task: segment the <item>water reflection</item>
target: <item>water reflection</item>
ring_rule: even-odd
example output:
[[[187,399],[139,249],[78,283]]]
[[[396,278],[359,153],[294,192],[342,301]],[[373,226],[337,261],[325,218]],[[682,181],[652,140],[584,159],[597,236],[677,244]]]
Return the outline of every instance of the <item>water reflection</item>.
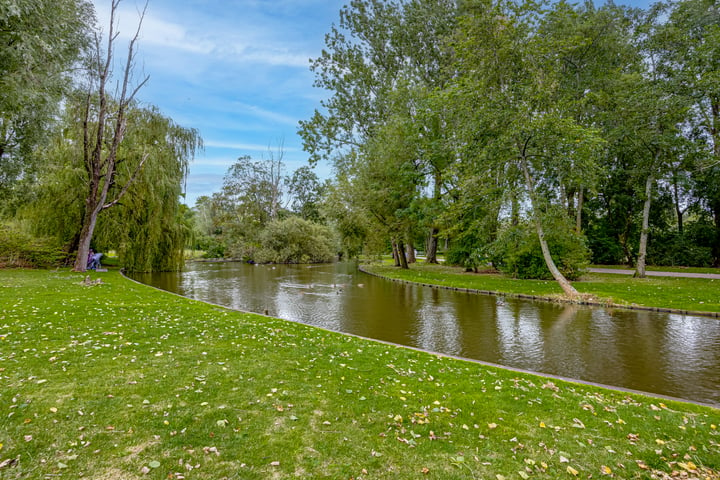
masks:
[[[185,272],[139,275],[138,280],[190,297],[242,310],[263,313],[324,328],[508,366],[689,399],[720,405],[720,323],[718,319],[641,311],[613,310],[508,299],[396,283],[359,273],[353,264],[314,266],[257,266],[235,263],[190,264]]]

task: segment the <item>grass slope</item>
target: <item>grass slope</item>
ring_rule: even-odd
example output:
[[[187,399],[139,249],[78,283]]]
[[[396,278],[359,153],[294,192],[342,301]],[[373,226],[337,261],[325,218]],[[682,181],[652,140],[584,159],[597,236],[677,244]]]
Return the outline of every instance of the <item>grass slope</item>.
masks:
[[[658,277],[636,278],[627,275],[609,274],[585,274],[581,281],[572,283],[579,292],[590,295],[600,302],[621,305],[632,305],[702,312],[720,312],[720,280],[695,278]],[[520,294],[554,298],[562,295],[562,291],[556,281],[514,279],[497,273],[467,273],[460,268],[441,265],[428,265],[419,263],[412,265],[409,270],[402,270],[396,267],[385,265],[368,265],[363,267],[368,271],[391,278],[456,288],[466,288],[510,294]]]
[[[92,275],[105,283],[93,286],[82,286],[82,276],[64,271],[0,270],[0,479],[24,478],[161,479],[266,479],[270,478],[397,479],[715,478],[720,478],[720,410],[622,393],[498,369],[336,334],[289,322],[230,311],[175,296],[132,283],[115,272]]]

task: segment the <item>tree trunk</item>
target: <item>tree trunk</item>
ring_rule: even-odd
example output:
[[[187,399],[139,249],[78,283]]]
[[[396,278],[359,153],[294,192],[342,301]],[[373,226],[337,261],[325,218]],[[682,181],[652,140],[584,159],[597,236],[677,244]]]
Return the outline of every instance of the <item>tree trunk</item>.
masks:
[[[567,297],[573,299],[578,297],[579,293],[558,269],[551,255],[545,236],[538,205],[535,195],[533,181],[528,168],[526,159],[523,157],[521,162],[524,175],[530,198],[534,221],[538,237],[545,262],[553,277],[558,283]]]
[[[416,263],[415,249],[414,245],[412,241],[408,241],[406,250],[407,254],[407,261],[409,264]]]
[[[394,264],[395,267],[399,267],[401,265],[400,262],[400,257],[398,251],[398,246],[394,239],[392,242],[392,252],[393,256]]]
[[[400,267],[403,269],[409,269],[408,263],[407,260],[405,253],[405,246],[404,244],[401,240],[397,245],[397,250],[400,261]]]
[[[684,228],[683,221],[684,211],[680,208],[679,190],[677,176],[676,172],[674,172],[673,177],[673,196],[674,204],[676,212],[678,228],[678,232],[682,237]]]
[[[582,186],[578,191],[577,205],[576,214],[576,231],[579,235],[582,231],[582,214],[584,199],[584,190]]]
[[[426,257],[425,263],[432,264],[438,264],[437,256],[438,244],[438,240],[437,236],[440,230],[436,227],[432,227],[428,236],[427,246]]]
[[[638,254],[638,258],[634,277],[641,278],[646,278],[646,258],[648,238],[649,228],[649,218],[651,203],[651,196],[653,184],[654,182],[653,175],[648,175],[645,188],[645,200],[643,210],[642,226]]]
[[[714,244],[712,245],[713,265],[715,267],[720,267],[720,202],[716,202],[713,208],[714,219],[716,232],[715,237]]]

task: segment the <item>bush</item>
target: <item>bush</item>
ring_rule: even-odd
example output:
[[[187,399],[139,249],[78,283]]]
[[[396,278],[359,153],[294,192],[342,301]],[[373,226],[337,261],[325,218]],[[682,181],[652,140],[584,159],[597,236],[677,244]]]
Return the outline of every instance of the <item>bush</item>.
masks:
[[[298,217],[290,217],[285,219],[271,221],[260,234],[260,242],[261,246],[255,255],[254,260],[259,263],[325,263],[333,261],[337,251],[332,232],[328,227],[311,222]]]
[[[675,266],[708,267],[713,264],[712,248],[708,246],[699,245],[694,237],[694,233],[702,234],[699,228],[691,228],[685,235],[681,235],[675,232],[651,238],[648,248],[648,264],[660,266]]]
[[[502,272],[516,278],[529,279],[549,279],[553,278],[545,262],[538,237],[534,226],[529,222],[506,228],[500,232],[497,240],[493,243],[491,256],[493,264]],[[555,264],[562,274],[569,280],[577,280],[589,263],[589,253],[584,236],[577,234],[563,219],[557,218],[545,224],[547,242]]]
[[[14,267],[35,268],[48,268],[66,265],[69,260],[68,254],[64,252],[56,240],[49,238],[35,238],[14,227],[7,225],[0,225],[0,268]]]

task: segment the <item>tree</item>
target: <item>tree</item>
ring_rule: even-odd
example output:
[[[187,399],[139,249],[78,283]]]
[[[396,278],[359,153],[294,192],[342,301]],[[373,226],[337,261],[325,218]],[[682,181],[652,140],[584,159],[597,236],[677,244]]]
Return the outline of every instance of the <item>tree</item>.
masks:
[[[562,185],[587,185],[595,176],[597,161],[603,142],[596,130],[579,124],[575,119],[576,105],[561,89],[562,67],[562,47],[551,34],[535,35],[542,18],[541,13],[533,3],[503,7],[477,2],[464,22],[457,46],[460,70],[455,86],[462,110],[472,119],[471,128],[462,131],[464,144],[471,145],[478,159],[482,159],[485,168],[496,173],[483,177],[494,182],[502,176],[514,212],[523,195],[529,204],[529,215],[532,219],[546,265],[567,296],[576,297],[578,293],[557,267],[547,242],[544,217],[552,204],[562,201]]]
[[[645,177],[643,195],[644,203],[635,277],[645,278],[645,274],[650,212],[654,188],[658,179],[667,173],[670,169],[671,160],[681,138],[679,127],[689,106],[684,98],[675,94],[662,67],[663,58],[667,49],[671,47],[656,33],[660,25],[661,11],[657,8],[650,11],[644,24],[639,31],[641,49],[644,55],[646,68],[642,75],[634,75],[630,77],[625,91],[628,95],[624,99],[622,113],[625,120],[625,135],[631,134],[628,140],[640,148],[635,149],[638,157],[643,159],[641,169]]]
[[[145,10],[143,9],[135,33],[130,42],[120,84],[120,91],[117,98],[113,98],[108,90],[112,77],[116,44],[119,34],[116,30],[118,26],[116,18],[121,0],[112,0],[109,27],[105,50],[102,49],[100,33],[95,33],[94,46],[89,62],[86,85],[84,90],[85,98],[82,115],[83,135],[83,161],[86,172],[86,192],[83,218],[74,267],[74,271],[82,272],[86,270],[88,253],[97,222],[99,213],[118,204],[149,157],[149,153],[142,154],[126,183],[116,193],[114,197],[109,198],[108,194],[115,185],[118,166],[118,152],[124,139],[127,127],[127,113],[137,93],[150,78],[146,77],[133,85],[133,75],[137,50],[137,46]]]
[[[189,163],[200,143],[197,130],[180,127],[153,107],[140,108],[134,104],[127,111],[128,122],[124,141],[118,150],[116,180],[108,192],[108,197],[115,197],[120,189],[135,177],[126,194],[116,206],[99,216],[93,242],[94,248],[118,251],[122,267],[134,271],[174,270],[181,266],[183,250],[189,231],[181,211],[179,202]],[[84,97],[78,96],[75,103],[66,103],[62,127],[42,153],[46,160],[46,167],[38,174],[38,183],[33,190],[37,199],[24,209],[25,215],[33,221],[36,233],[56,237],[71,249],[78,241],[83,218],[85,165],[82,161],[82,141],[84,129],[78,114],[84,107]],[[139,172],[136,167],[146,155],[150,159]]]
[[[422,104],[432,90],[442,87],[452,75],[452,52],[446,41],[456,26],[457,6],[455,0],[418,0],[406,1],[354,0],[340,12],[340,28],[334,27],[326,37],[327,49],[312,64],[317,86],[333,91],[333,96],[322,104],[327,113],[316,112],[310,120],[301,123],[300,133],[312,160],[333,159],[341,175],[353,175],[352,171],[364,168],[356,162],[365,162],[368,156],[355,153],[380,136],[387,123],[395,122],[401,117],[412,126],[403,132],[416,140],[408,143],[414,152],[406,156],[416,169],[420,161],[422,174],[428,176],[433,183],[432,196],[434,204],[439,205],[443,189],[443,171],[453,158],[444,141],[446,133],[441,116],[434,114]],[[433,215],[416,216],[427,220],[428,236],[428,261],[435,262],[438,228]],[[436,121],[432,123],[424,121],[432,116]]]
[[[694,144],[695,157],[691,171],[696,187],[694,192],[703,208],[709,211],[715,225],[715,237],[712,248],[715,266],[720,266],[720,196],[716,187],[720,172],[720,76],[720,12],[713,0],[685,0],[669,2],[662,13],[667,15],[667,20],[658,25],[653,33],[657,42],[664,45],[658,66],[670,84],[674,94],[684,97],[690,104],[683,132]]]
[[[44,142],[62,98],[72,83],[70,79],[71,68],[79,58],[82,51],[89,43],[91,25],[93,21],[92,5],[84,0],[6,0],[0,3],[0,102],[0,203],[4,209],[15,208],[14,197],[22,195],[26,188],[13,188],[18,180],[31,180],[35,166],[33,150]],[[12,210],[0,213],[13,214]]]

